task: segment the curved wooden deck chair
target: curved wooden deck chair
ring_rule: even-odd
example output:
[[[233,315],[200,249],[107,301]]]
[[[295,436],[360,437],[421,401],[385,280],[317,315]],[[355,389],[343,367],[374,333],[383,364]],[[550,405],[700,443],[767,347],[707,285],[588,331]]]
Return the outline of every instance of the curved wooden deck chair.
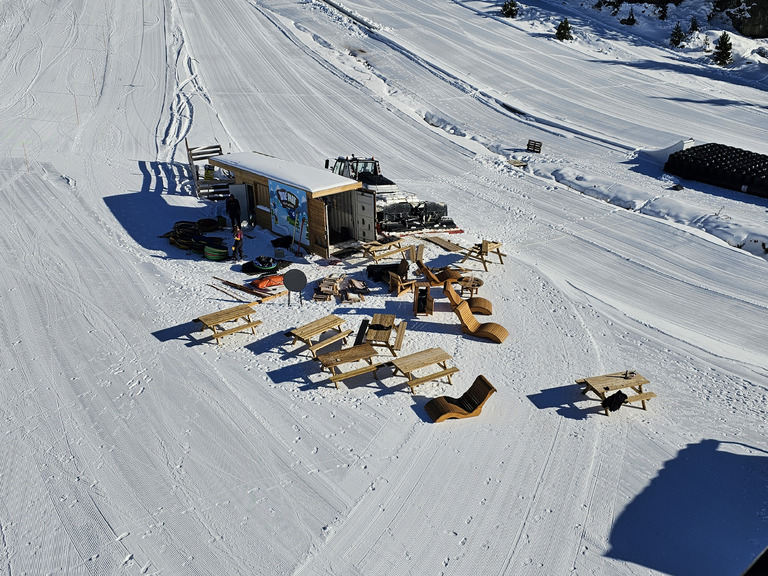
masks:
[[[450,280],[454,282],[461,278],[463,276],[460,270],[449,266],[445,266],[434,271],[435,274],[438,279],[443,282]]]
[[[467,300],[470,310],[473,314],[486,315],[492,315],[492,303],[485,298],[477,296],[474,297],[471,297]],[[447,297],[453,309],[460,304],[463,300],[461,296],[454,289],[451,281],[446,281],[443,286],[443,292]]]
[[[432,286],[439,286],[449,280],[455,282],[459,280],[462,276],[461,270],[449,266],[445,266],[440,268],[432,269],[426,266],[422,260],[416,260],[417,267],[420,273],[425,276]]]
[[[456,270],[449,267],[444,267],[434,271],[425,265],[422,260],[417,260],[416,263],[419,272],[424,276],[431,286],[442,286],[446,281],[450,280],[456,282],[462,275]]]
[[[461,323],[463,333],[490,340],[496,343],[502,343],[509,334],[506,328],[495,322],[480,323],[474,316],[467,301],[462,300],[453,310],[458,317]]]
[[[450,418],[465,418],[477,416],[480,414],[484,404],[497,389],[482,375],[479,375],[467,391],[458,398],[446,396],[440,396],[432,399],[425,404],[426,413],[437,423]]]

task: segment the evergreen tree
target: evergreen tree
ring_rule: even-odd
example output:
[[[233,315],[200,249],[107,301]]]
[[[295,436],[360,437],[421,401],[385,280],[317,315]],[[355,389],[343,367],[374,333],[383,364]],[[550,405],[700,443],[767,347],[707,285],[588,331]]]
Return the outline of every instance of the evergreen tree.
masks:
[[[518,16],[519,6],[515,0],[506,0],[502,6],[501,11],[502,16],[509,18],[514,18]]]
[[[678,20],[671,34],[669,42],[671,46],[675,47],[679,47],[685,38],[685,35],[683,31]]]
[[[697,20],[695,16],[692,16],[689,28],[688,33],[691,34],[699,30],[699,25]]]
[[[716,65],[725,66],[733,62],[732,51],[732,44],[728,33],[724,31],[715,43],[715,48],[712,57]]]
[[[636,23],[636,19],[634,13],[633,8],[630,8],[630,11],[628,17],[620,20],[620,23],[626,25],[633,25]]]
[[[557,26],[556,33],[556,38],[561,41],[572,40],[573,38],[571,31],[571,27],[569,23],[567,17]]]
[[[663,4],[659,7],[658,14],[659,20],[666,20],[668,15],[668,8],[667,4]]]

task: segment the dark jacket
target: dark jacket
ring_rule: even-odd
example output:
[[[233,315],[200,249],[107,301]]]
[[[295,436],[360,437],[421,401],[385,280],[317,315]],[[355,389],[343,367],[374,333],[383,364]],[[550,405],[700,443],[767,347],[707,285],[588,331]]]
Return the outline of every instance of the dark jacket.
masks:
[[[226,210],[228,214],[233,221],[239,221],[241,216],[241,210],[240,203],[234,195],[230,195],[227,199],[225,204]]]

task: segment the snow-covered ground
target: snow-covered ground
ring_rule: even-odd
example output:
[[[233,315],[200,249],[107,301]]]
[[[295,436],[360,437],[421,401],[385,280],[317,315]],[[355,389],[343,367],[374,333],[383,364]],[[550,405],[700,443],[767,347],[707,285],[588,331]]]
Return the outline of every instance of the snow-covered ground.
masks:
[[[768,200],[666,176],[657,152],[688,138],[768,153],[767,42],[744,39],[730,30],[737,61],[726,70],[710,64],[703,38],[714,44],[725,24],[705,19],[712,4],[687,1],[658,22],[650,8],[634,6],[640,24],[630,30],[609,13],[572,1],[526,3],[515,21],[499,17],[500,2],[434,0],[307,2],[194,0],[39,3],[31,0],[0,0],[0,210],[7,222],[0,236],[2,305],[2,466],[0,470],[0,568],[7,574],[274,574],[739,575],[768,544],[767,371]],[[192,147],[220,143],[225,152],[258,151],[314,167],[339,154],[376,155],[386,175],[422,198],[444,201],[464,233],[450,238],[465,247],[484,238],[502,241],[506,262],[477,270],[497,321],[511,333],[501,346],[463,335],[445,297],[436,298],[434,315],[413,317],[411,297],[391,297],[382,283],[361,303],[323,302],[281,298],[256,306],[257,334],[234,334],[218,345],[203,338],[192,318],[237,304],[214,278],[248,281],[237,263],[208,261],[170,245],[162,236],[176,222],[220,215],[223,207],[195,199],[188,182],[185,138]],[[291,346],[284,332],[333,311],[355,332],[362,319],[382,310],[409,322],[401,354],[439,345],[460,369],[452,380],[422,384],[413,396],[388,367],[334,388],[303,346]],[[629,369],[642,373],[657,396],[645,411],[630,405],[609,416],[573,382],[578,378]],[[462,393],[482,373],[498,388],[477,418],[433,424],[423,409],[430,397]],[[335,266],[311,256],[290,257],[311,281],[336,272],[364,280],[367,262],[357,255]],[[676,21],[686,28],[693,14],[703,29],[679,51],[666,43]],[[272,254],[269,232],[247,229],[246,255]],[[457,262],[457,256],[425,241],[425,260],[431,267]],[[558,43],[553,30],[567,15],[576,40]],[[543,142],[541,155],[525,151],[529,138]]]

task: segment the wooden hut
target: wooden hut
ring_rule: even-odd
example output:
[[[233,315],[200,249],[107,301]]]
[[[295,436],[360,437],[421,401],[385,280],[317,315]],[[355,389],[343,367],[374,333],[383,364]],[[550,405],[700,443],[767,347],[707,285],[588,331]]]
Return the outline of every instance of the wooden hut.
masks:
[[[326,258],[330,256],[331,246],[345,240],[372,241],[376,239],[375,214],[375,195],[362,189],[360,182],[321,168],[315,168],[253,152],[244,152],[216,156],[208,159],[210,164],[228,171],[233,175],[235,184],[244,186],[248,205],[241,207],[254,223],[281,236],[289,236],[306,250]]]

